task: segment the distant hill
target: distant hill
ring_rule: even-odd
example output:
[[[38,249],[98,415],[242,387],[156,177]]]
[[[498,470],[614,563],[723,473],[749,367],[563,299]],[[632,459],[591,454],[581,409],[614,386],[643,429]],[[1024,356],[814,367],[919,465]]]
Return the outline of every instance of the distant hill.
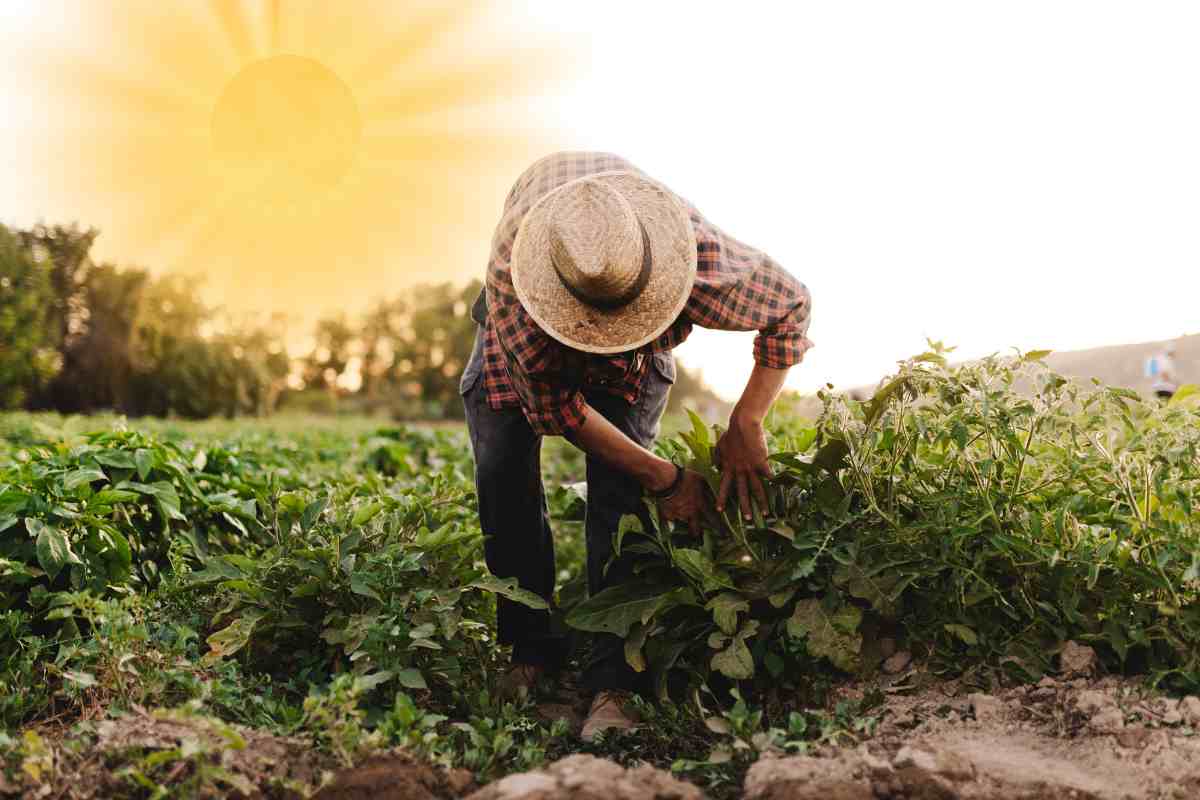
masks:
[[[1105,384],[1130,388],[1141,391],[1149,391],[1151,381],[1143,376],[1145,360],[1164,349],[1165,341],[1095,348],[1086,350],[1054,353],[1047,358],[1047,364],[1055,371],[1064,375],[1085,379],[1096,378]],[[1174,340],[1177,352],[1175,358],[1180,383],[1200,383],[1200,335],[1190,335]]]
[[[1149,393],[1152,381],[1144,376],[1144,367],[1147,359],[1160,352],[1166,345],[1166,340],[1142,343],[1110,346],[1076,351],[1053,352],[1046,360],[1047,365],[1056,373],[1086,381],[1095,378],[1107,385],[1124,387]],[[1175,338],[1176,352],[1175,360],[1179,375],[1179,384],[1200,383],[1200,334]],[[811,417],[820,413],[821,403],[813,396],[805,396],[795,404],[798,413]],[[864,398],[871,397],[876,386],[865,386],[847,390]]]

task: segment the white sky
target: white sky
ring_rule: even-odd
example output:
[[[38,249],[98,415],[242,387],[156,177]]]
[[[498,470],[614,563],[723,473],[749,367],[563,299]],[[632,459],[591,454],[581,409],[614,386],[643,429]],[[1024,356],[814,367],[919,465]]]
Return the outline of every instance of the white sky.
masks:
[[[682,193],[729,233],[767,251],[806,283],[814,295],[813,350],[791,380],[797,388],[872,383],[899,359],[922,350],[927,336],[960,345],[959,355],[975,356],[1012,347],[1068,349],[1170,337],[1199,329],[1200,273],[1200,4],[1179,2],[792,2],[678,3],[612,0],[598,13],[593,5],[548,0],[540,9],[546,25],[568,31],[593,30],[583,76],[561,108],[575,145],[619,152]],[[680,352],[725,394],[737,393],[750,369],[749,342],[738,335],[704,333]]]
[[[560,95],[533,108],[547,127],[559,127],[563,146],[618,151],[683,194],[727,232],[767,251],[808,285],[814,295],[813,350],[790,380],[795,388],[872,383],[898,360],[923,349],[925,337],[945,339],[967,357],[1014,347],[1067,349],[1166,338],[1197,330],[1200,276],[1200,4],[1185,2],[791,2],[722,2],[532,0],[512,5],[511,24],[530,25],[531,42],[559,33],[578,50],[577,74]],[[735,396],[751,367],[749,338],[741,334],[701,333],[680,351],[721,393]],[[69,28],[72,16],[37,0],[0,0],[0,29],[13,34]],[[21,157],[3,144],[31,110],[9,106],[0,118],[0,176]],[[0,188],[0,220],[23,217],[22,209]],[[0,55],[0,96],[21,74]]]

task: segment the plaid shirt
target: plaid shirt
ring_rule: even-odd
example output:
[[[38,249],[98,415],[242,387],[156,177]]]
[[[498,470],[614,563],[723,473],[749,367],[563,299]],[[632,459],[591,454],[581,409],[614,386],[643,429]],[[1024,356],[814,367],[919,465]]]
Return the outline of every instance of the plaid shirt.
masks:
[[[493,239],[486,283],[487,311],[482,379],[490,408],[520,407],[536,433],[571,436],[582,424],[587,411],[583,388],[613,393],[635,403],[654,353],[667,352],[685,341],[694,325],[721,330],[758,331],[753,350],[756,363],[772,368],[787,368],[799,362],[812,344],[807,337],[811,299],[806,287],[764,254],[728,236],[705,219],[690,203],[682,201],[689,213],[698,243],[697,276],[683,312],[661,336],[636,351],[615,355],[586,354],[569,348],[546,334],[521,306],[511,280],[510,260],[515,237],[525,213],[545,194],[570,180],[603,171],[622,170],[641,172],[623,159],[603,152],[557,153],[539,160],[522,174],[510,192]]]

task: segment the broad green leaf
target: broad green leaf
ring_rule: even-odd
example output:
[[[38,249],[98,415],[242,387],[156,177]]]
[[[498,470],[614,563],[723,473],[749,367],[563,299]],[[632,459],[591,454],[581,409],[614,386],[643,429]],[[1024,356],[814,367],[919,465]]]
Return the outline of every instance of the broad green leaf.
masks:
[[[623,542],[627,533],[644,533],[643,524],[636,514],[625,514],[620,519],[614,539],[614,555],[620,555],[622,551]]]
[[[907,583],[902,583],[902,575],[895,571],[895,567],[910,563],[908,558],[870,566],[865,568],[857,562],[838,566],[833,578],[835,585],[847,587],[852,596],[869,602],[879,612],[889,615],[895,612],[895,602],[898,590],[902,590]]]
[[[745,641],[757,633],[759,623],[755,620],[750,620],[730,641],[725,649],[713,655],[710,664],[713,669],[735,680],[747,680],[753,677],[755,669],[752,655]]]
[[[377,672],[359,676],[355,679],[362,691],[370,691],[379,686],[395,678],[395,673],[385,670]]]
[[[139,480],[145,481],[158,463],[158,456],[154,451],[146,448],[140,448],[135,451],[134,460]]]
[[[428,689],[428,686],[420,670],[413,668],[399,670],[396,674],[396,679],[404,688],[420,690]]]
[[[431,622],[427,622],[417,626],[409,631],[409,635],[411,639],[427,638],[433,635],[437,632],[437,625]]]
[[[123,489],[106,489],[98,492],[92,496],[91,503],[99,505],[114,505],[118,503],[128,502],[137,500],[140,495],[136,492],[130,491]]]
[[[752,654],[749,649],[741,639],[734,639],[725,650],[720,651],[713,656],[710,663],[713,669],[735,680],[746,680],[752,678],[754,674],[754,666]]]
[[[973,646],[978,644],[978,639],[977,635],[973,629],[967,626],[960,624],[944,624],[944,629],[955,636],[968,645]]]
[[[181,501],[173,484],[168,481],[158,481],[152,484],[145,484],[134,482],[128,482],[118,486],[118,488],[129,488],[155,498],[164,518],[187,522],[186,518],[181,512]]]
[[[301,516],[300,525],[302,532],[307,533],[312,530],[317,521],[327,505],[328,501],[328,495],[322,495],[306,506]]]
[[[673,589],[665,589],[660,585],[637,583],[627,583],[607,588],[585,600],[574,608],[567,617],[567,623],[573,627],[585,631],[616,634],[625,638],[634,624],[649,619],[661,605],[677,595]]]
[[[627,663],[638,673],[645,671],[647,664],[643,649],[651,626],[638,621],[633,627],[624,645],[624,653]]]
[[[35,518],[26,518],[25,523],[29,535],[35,539],[38,563],[52,581],[67,564],[78,564],[82,563],[72,551],[69,540],[64,532]]]
[[[380,513],[384,508],[384,504],[378,501],[374,501],[363,505],[356,510],[350,523],[354,526],[360,526],[364,525]]]
[[[787,623],[788,634],[794,638],[804,638],[809,653],[815,657],[824,657],[837,667],[847,672],[855,672],[859,666],[859,656],[862,646],[862,638],[857,629],[861,621],[861,612],[856,606],[846,605],[831,614],[826,611],[819,600],[811,598],[798,601],[792,616]]]
[[[133,457],[130,453],[120,450],[101,449],[92,454],[96,461],[105,466],[123,469],[135,469],[136,465]]]
[[[68,682],[82,689],[92,688],[99,683],[93,674],[82,671],[64,670],[62,674],[64,679]]]
[[[382,602],[382,599],[374,587],[370,584],[365,576],[360,573],[356,573],[351,576],[350,583],[351,591],[356,594]]]
[[[867,405],[865,415],[865,423],[869,426],[873,425],[883,413],[890,402],[898,396],[910,391],[911,379],[907,376],[902,376],[894,379],[877,391]]]
[[[1053,353],[1053,351],[1048,349],[1030,351],[1024,354],[1023,359],[1024,361],[1031,362],[1041,361]]]
[[[840,439],[832,439],[820,448],[812,460],[814,464],[827,472],[835,473],[845,467],[850,451],[846,442]]]
[[[542,597],[531,591],[519,587],[518,583],[516,578],[501,579],[489,574],[469,584],[469,588],[475,588],[495,593],[515,602],[536,610],[544,610],[549,608],[548,604]]]
[[[1179,388],[1169,401],[1168,405],[1173,406],[1180,406],[1186,404],[1200,396],[1200,385],[1194,384],[1185,384]]]
[[[82,486],[97,481],[107,481],[107,477],[103,471],[95,468],[80,468],[72,471],[66,474],[63,479],[63,487],[70,492]]]
[[[239,651],[247,644],[256,625],[264,617],[266,612],[257,609],[243,612],[241,616],[225,628],[210,635],[206,640],[210,650],[201,659],[201,663],[205,666],[211,666],[222,659]]]
[[[714,591],[719,588],[736,588],[726,573],[715,566],[711,559],[700,550],[685,548],[679,548],[672,551],[672,558],[676,566],[688,576],[702,585],[705,591]]]
[[[749,611],[749,603],[740,596],[729,592],[724,592],[711,599],[706,605],[706,609],[712,611],[714,621],[722,632],[731,635],[737,630],[737,613]]]

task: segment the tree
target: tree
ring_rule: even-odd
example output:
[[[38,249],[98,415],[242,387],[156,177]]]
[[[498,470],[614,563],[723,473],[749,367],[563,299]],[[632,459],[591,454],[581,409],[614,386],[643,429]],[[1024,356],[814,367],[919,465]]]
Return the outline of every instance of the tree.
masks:
[[[25,405],[58,368],[58,355],[47,329],[47,316],[54,300],[49,273],[36,262],[32,254],[11,231],[0,225],[0,409],[18,408]]]

